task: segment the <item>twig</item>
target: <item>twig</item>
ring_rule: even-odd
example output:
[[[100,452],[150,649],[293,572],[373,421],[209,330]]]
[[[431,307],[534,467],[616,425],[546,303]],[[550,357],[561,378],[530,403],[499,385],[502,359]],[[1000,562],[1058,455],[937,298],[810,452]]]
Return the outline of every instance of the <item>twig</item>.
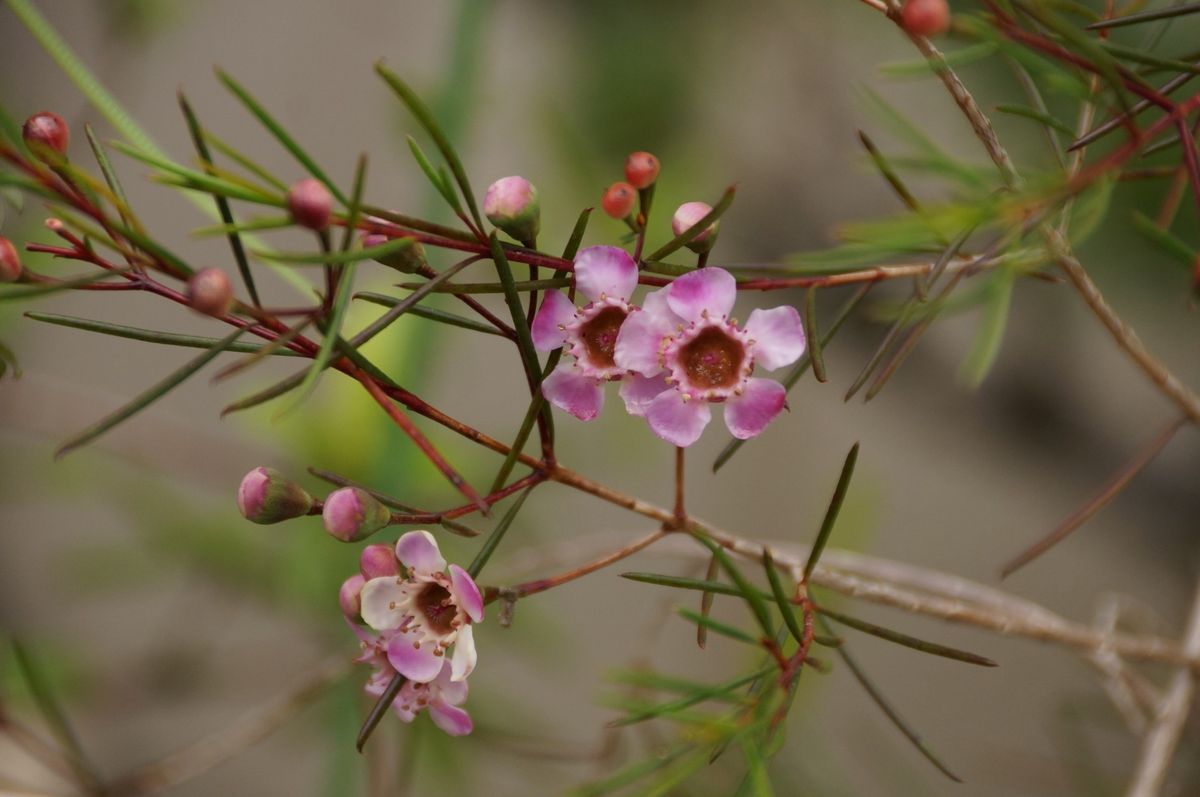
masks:
[[[118,780],[107,793],[113,797],[128,797],[159,792],[179,785],[197,777],[223,762],[238,755],[282,726],[322,692],[350,672],[350,663],[343,654],[326,659],[294,686],[271,701],[244,714],[225,728],[204,737],[169,755],[132,772]]]
[[[1160,793],[1193,700],[1196,671],[1183,668],[1174,675],[1150,728],[1144,739],[1138,764],[1127,792],[1128,797],[1154,797]],[[1200,580],[1198,583],[1183,643],[1185,654],[1192,657],[1200,656]]]

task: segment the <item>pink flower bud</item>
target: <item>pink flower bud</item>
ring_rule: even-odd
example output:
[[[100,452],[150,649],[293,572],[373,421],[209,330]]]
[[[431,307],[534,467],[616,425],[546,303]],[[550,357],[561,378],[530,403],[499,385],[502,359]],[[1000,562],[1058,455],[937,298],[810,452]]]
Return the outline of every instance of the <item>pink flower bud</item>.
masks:
[[[676,210],[672,220],[672,230],[676,236],[681,235],[697,223],[713,209],[705,202],[689,202],[683,204]],[[712,223],[709,227],[689,242],[686,247],[697,253],[709,252],[715,242],[719,225],[718,221]]]
[[[901,21],[904,29],[913,34],[926,37],[939,35],[947,30],[950,24],[950,11],[947,0],[906,0],[901,10]]]
[[[238,490],[237,501],[240,512],[246,519],[259,524],[270,524],[306,515],[314,505],[314,500],[308,493],[275,469],[259,466],[245,475]]]
[[[380,544],[373,544],[365,547],[360,555],[360,572],[367,579],[389,576],[395,576],[399,574],[399,563],[396,557],[394,545]]]
[[[493,224],[523,244],[530,245],[536,238],[540,229],[540,208],[539,195],[535,186],[523,177],[517,176],[510,176],[499,179],[488,187],[483,204],[484,213]]]
[[[190,279],[188,285],[188,298],[190,307],[200,313],[216,317],[222,317],[228,314],[233,306],[234,300],[232,284],[225,272],[218,268],[208,267],[196,272]]]
[[[69,138],[69,129],[65,121],[57,114],[44,110],[28,118],[22,128],[23,140],[32,152],[39,157],[44,159],[45,155],[51,152],[57,153],[57,156],[65,156],[68,150]]]
[[[390,510],[364,490],[352,487],[344,487],[327,496],[323,509],[323,519],[325,528],[330,535],[344,542],[355,542],[363,539],[388,525],[391,517]]]
[[[310,177],[294,183],[287,194],[287,204],[293,220],[300,225],[316,231],[326,230],[331,224],[333,198],[325,185],[318,180]]]
[[[0,283],[14,282],[21,278],[23,267],[17,249],[7,238],[0,237]]]
[[[618,182],[611,185],[603,194],[601,204],[602,208],[606,214],[615,219],[625,219],[631,215],[638,193],[632,184],[625,182]]]
[[[640,190],[648,187],[656,181],[660,168],[659,160],[649,152],[639,151],[629,155],[625,164],[625,174],[628,181],[633,187]]]
[[[375,259],[379,263],[404,273],[415,273],[427,265],[425,250],[422,243],[418,240],[413,240],[409,245],[394,252]],[[376,233],[368,233],[362,237],[362,244],[365,249],[380,246],[388,243],[393,239],[384,234]]]
[[[358,573],[346,579],[341,586],[339,592],[339,605],[344,615],[352,621],[358,621],[360,613],[360,595],[365,582],[364,577]]]

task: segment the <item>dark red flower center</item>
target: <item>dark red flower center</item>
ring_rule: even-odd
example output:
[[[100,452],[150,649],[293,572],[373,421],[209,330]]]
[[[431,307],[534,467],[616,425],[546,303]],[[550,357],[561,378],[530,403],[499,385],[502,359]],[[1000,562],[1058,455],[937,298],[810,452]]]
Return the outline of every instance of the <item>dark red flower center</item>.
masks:
[[[683,346],[680,352],[680,361],[690,383],[696,387],[709,388],[729,388],[737,383],[745,356],[745,347],[741,342],[731,337],[718,327],[708,327]]]
[[[582,325],[580,332],[580,337],[593,365],[600,367],[613,367],[615,345],[619,330],[626,317],[626,311],[619,307],[611,306],[602,310]]]
[[[430,629],[436,633],[445,634],[452,630],[452,622],[456,614],[456,610],[452,602],[451,595],[447,589],[436,583],[428,583],[417,596],[415,603],[417,608],[426,619]]]

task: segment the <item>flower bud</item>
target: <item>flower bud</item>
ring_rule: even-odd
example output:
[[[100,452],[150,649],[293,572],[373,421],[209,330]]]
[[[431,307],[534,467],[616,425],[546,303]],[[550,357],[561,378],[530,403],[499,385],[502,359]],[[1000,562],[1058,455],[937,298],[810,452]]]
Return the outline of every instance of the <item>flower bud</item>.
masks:
[[[20,279],[23,269],[17,248],[6,238],[0,236],[0,283],[14,282]]]
[[[365,583],[364,577],[356,573],[345,580],[339,590],[339,605],[344,615],[351,621],[355,621],[359,619],[361,605],[360,600],[362,589]]]
[[[677,236],[681,235],[697,223],[713,209],[705,202],[689,202],[683,204],[676,210],[672,220],[672,232]],[[686,244],[688,248],[697,253],[703,253],[709,251],[715,242],[720,221],[715,221],[705,230]]]
[[[316,231],[324,231],[330,226],[333,200],[329,191],[323,183],[312,177],[300,180],[292,185],[287,195],[287,205],[293,220],[300,225]]]
[[[655,182],[660,170],[659,160],[649,152],[639,151],[629,155],[625,164],[625,173],[627,181],[635,188],[639,190],[647,188]]]
[[[304,490],[275,469],[259,466],[245,475],[238,490],[237,501],[240,512],[246,519],[259,524],[270,524],[306,515],[314,505],[314,499]]]
[[[391,517],[390,510],[364,490],[352,487],[344,487],[330,494],[326,497],[323,509],[323,519],[325,528],[330,535],[344,542],[355,542],[363,539],[388,525]]]
[[[950,11],[947,0],[906,0],[901,10],[901,22],[905,30],[912,34],[926,37],[939,35],[947,30],[950,24]]]
[[[232,284],[225,272],[218,268],[208,267],[197,272],[189,279],[187,295],[190,307],[200,313],[216,317],[222,317],[228,314],[233,307],[234,299]]]
[[[407,274],[415,273],[427,265],[425,250],[422,243],[418,240],[412,240],[411,244],[396,251],[375,259],[376,262]],[[371,248],[386,244],[393,239],[384,234],[376,233],[368,233],[362,237],[362,244],[364,248]]]
[[[601,206],[605,213],[614,219],[627,219],[631,214],[638,195],[634,186],[626,182],[616,182],[605,191],[602,197]]]
[[[28,118],[22,128],[23,139],[27,147],[40,158],[51,152],[58,153],[55,157],[67,155],[69,140],[69,128],[61,116],[48,111],[42,111]]]
[[[399,563],[396,557],[394,545],[374,544],[365,547],[360,555],[360,571],[365,579],[389,576],[395,576],[399,574]]]
[[[523,177],[517,176],[510,176],[499,179],[488,188],[483,203],[484,212],[492,224],[523,244],[530,245],[536,238],[540,229],[540,208],[539,195],[535,186]]]

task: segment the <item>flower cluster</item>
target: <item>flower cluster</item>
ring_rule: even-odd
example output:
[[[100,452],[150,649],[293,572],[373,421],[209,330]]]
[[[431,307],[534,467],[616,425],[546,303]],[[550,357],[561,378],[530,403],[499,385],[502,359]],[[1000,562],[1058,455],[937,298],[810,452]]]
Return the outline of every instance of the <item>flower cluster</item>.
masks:
[[[472,625],[483,620],[483,596],[471,576],[457,565],[447,565],[432,534],[420,529],[402,535],[394,547],[378,544],[365,547],[360,560],[360,572],[345,581],[338,596],[341,607],[362,645],[363,654],[356,660],[374,667],[365,691],[379,697],[397,674],[406,680],[391,706],[405,722],[411,722],[422,709],[427,709],[436,725],[449,734],[457,736],[470,733],[473,727],[469,714],[459,706],[467,699],[467,679],[477,663]]]
[[[727,271],[714,267],[698,269],[647,295],[641,307],[630,304],[639,271],[631,256],[617,247],[597,246],[580,251],[574,262],[575,286],[589,302],[579,308],[561,291],[548,292],[531,326],[535,346],[543,352],[562,347],[573,360],[562,364],[542,382],[543,394],[550,403],[584,421],[597,417],[604,403],[603,383],[621,381],[620,393],[628,413],[646,418],[652,430],[661,438],[677,446],[691,446],[711,419],[710,403],[726,403],[725,422],[733,436],[744,439],[758,435],[785,407],[785,389],[776,381],[752,376],[756,364],[770,371],[795,362],[805,352],[806,340],[800,316],[792,306],[753,310],[744,328],[729,316],[736,298],[736,281]]]

